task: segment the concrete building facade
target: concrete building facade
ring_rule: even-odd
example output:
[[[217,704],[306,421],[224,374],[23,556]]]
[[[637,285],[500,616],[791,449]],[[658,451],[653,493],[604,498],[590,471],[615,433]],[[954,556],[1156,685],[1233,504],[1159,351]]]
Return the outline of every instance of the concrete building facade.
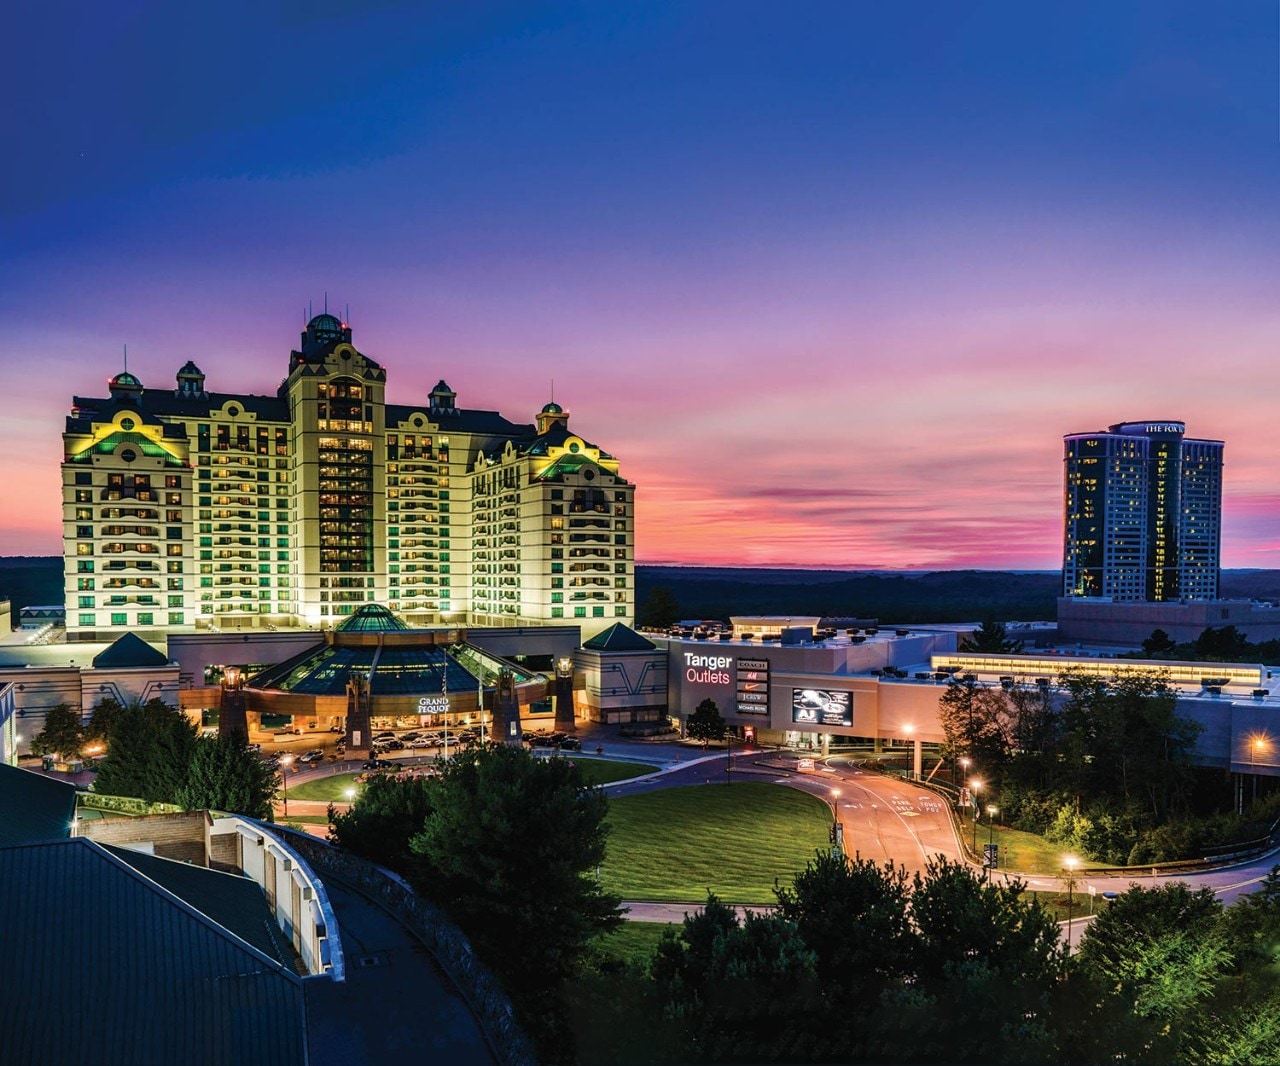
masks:
[[[443,380],[417,405],[388,404],[385,367],[353,347],[350,326],[326,312],[310,320],[288,362],[287,376],[274,397],[208,391],[204,373],[190,360],[178,371],[175,390],[147,389],[127,370],[111,378],[107,398],[76,397],[66,425],[62,469],[67,638],[103,642],[127,630],[157,637],[201,629],[243,630],[332,625],[365,603],[384,603],[412,625],[522,626],[570,622],[590,634],[634,617],[634,485],[622,478],[617,459],[571,431],[563,407],[547,403],[533,424],[512,423],[494,411],[461,409]]]

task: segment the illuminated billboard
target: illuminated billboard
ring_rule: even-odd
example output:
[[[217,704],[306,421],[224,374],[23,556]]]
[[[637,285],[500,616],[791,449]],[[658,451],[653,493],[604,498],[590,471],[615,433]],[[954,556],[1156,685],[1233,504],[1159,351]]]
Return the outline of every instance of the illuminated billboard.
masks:
[[[738,714],[767,716],[769,712],[769,662],[765,660],[740,658],[736,662],[737,688],[736,710]]]
[[[851,691],[815,689],[793,689],[792,718],[794,723],[801,724],[835,727],[852,727],[852,695]]]

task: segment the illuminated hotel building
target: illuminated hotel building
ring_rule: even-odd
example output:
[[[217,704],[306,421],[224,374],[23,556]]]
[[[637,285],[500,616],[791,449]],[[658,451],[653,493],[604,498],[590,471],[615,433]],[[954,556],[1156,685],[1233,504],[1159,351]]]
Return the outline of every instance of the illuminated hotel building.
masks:
[[[1100,597],[1117,601],[1161,602],[1217,599],[1219,583],[1223,442],[1185,438],[1182,422],[1138,422],[1113,425],[1105,432],[1065,436],[1065,521],[1063,593],[1066,597]]]
[[[111,379],[107,398],[75,397],[64,435],[63,485],[65,585],[68,638],[110,641],[125,630],[149,633],[328,625],[368,603],[385,604],[412,625],[468,624],[490,626],[577,624],[585,637],[634,616],[634,486],[620,475],[618,460],[569,430],[569,413],[550,402],[531,424],[512,423],[496,412],[458,408],[455,395],[442,380],[420,405],[388,404],[385,368],[353,347],[350,326],[326,312],[309,321],[276,396],[207,392],[205,374],[190,360],[178,371],[175,389],[149,390],[127,370]]]

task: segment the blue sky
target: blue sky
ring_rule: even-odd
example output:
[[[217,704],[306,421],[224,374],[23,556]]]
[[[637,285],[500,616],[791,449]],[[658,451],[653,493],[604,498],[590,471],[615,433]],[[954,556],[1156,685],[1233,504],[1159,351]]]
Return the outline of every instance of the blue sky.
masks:
[[[0,475],[31,503],[0,520],[0,552],[58,552],[57,435],[72,394],[100,394],[123,346],[148,387],[168,387],[178,366],[194,357],[218,390],[273,391],[308,302],[349,308],[358,346],[389,366],[391,398],[407,403],[445,376],[464,403],[527,420],[555,386],[577,429],[615,453],[642,489],[637,551],[641,560],[812,565],[1056,566],[1061,551],[1061,435],[1130,418],[1185,419],[1190,434],[1227,439],[1226,557],[1231,565],[1271,565],[1280,500],[1270,466],[1280,444],[1270,409],[1277,330],[1277,10],[1273,4],[767,4],[747,3],[23,5],[12,28],[2,133],[14,151],[0,176],[0,297],[15,355],[47,371],[2,399]]]

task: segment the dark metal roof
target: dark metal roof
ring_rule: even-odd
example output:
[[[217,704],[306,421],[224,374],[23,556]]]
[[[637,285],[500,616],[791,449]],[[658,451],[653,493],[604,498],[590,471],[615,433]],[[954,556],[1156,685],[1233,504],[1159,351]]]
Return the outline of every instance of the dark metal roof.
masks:
[[[303,993],[300,979],[90,840],[78,839],[0,848],[0,897],[4,902],[0,943],[0,983],[6,1003],[0,1014],[0,1046],[6,1066],[57,1061],[129,1066],[141,1063],[182,1063],[186,1066],[233,1066],[261,1062],[302,1066],[306,1061]]]
[[[200,399],[176,396],[173,390],[146,389],[137,404],[118,405],[112,398],[73,397],[73,407],[79,414],[68,419],[68,429],[72,430],[72,423],[78,421],[87,425],[89,421],[101,421],[103,416],[115,411],[120,405],[145,415],[171,417],[205,417],[209,411],[222,408],[226,403],[234,402],[247,412],[267,421],[288,422],[290,417],[288,400],[279,397],[208,392]]]
[[[245,877],[104,844],[107,851],[240,938],[281,964],[292,967],[295,957],[292,945],[288,944],[275,921],[262,889],[253,881]]]
[[[445,429],[498,436],[517,437],[533,437],[537,428],[530,424],[513,423],[495,411],[453,409],[448,411],[433,410],[428,407],[387,404],[385,414],[387,427],[390,432],[400,423],[409,421],[416,413]]]
[[[135,634],[131,632],[122,635],[91,661],[94,669],[148,668],[167,665],[170,661],[165,654],[152,647]]]
[[[582,644],[582,648],[603,651],[645,651],[654,650],[656,645],[620,621]]]
[[[68,837],[76,803],[76,790],[73,784],[52,779],[31,771],[0,763],[0,846],[64,838]]]

